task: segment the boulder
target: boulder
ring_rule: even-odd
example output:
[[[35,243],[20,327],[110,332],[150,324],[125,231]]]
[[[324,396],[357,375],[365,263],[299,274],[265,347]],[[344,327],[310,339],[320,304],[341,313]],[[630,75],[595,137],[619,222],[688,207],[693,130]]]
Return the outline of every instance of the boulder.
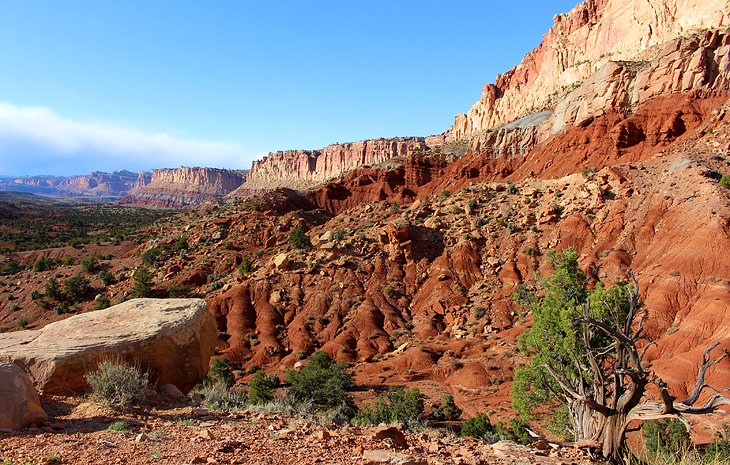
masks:
[[[36,330],[0,334],[0,361],[9,361],[26,367],[37,389],[45,393],[62,393],[89,388],[84,375],[96,369],[100,361],[108,359],[121,359],[136,363],[149,371],[149,379],[157,385],[173,384],[185,393],[207,374],[210,358],[214,352],[217,336],[215,320],[207,310],[207,303],[201,299],[135,299],[101,310],[77,315]]]
[[[28,375],[18,366],[11,363],[0,363],[0,429],[19,429],[34,424],[40,424],[48,421],[48,416],[41,406],[39,396]]]
[[[273,256],[272,262],[277,270],[287,270],[290,264],[290,260],[287,253],[280,253],[274,257]]]

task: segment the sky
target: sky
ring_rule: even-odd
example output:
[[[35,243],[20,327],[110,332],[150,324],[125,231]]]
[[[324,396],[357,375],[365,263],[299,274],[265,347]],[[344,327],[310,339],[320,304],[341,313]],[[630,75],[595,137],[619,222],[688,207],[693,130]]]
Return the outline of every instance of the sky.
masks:
[[[466,112],[479,98],[483,85],[518,63],[526,52],[537,46],[557,14],[569,11],[578,0],[468,1],[439,2],[423,0],[256,1],[237,0],[191,1],[144,0],[106,1],[4,0],[0,16],[0,176],[85,174],[92,171],[143,170],[184,165],[244,169],[268,151],[321,148],[329,144],[371,138],[438,134],[450,127],[456,114]]]

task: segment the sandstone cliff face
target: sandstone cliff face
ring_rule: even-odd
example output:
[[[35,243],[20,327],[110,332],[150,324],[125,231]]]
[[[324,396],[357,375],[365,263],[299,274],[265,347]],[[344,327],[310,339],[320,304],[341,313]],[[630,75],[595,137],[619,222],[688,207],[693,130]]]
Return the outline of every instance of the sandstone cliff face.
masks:
[[[309,187],[339,176],[354,169],[367,165],[377,165],[398,157],[403,157],[417,150],[423,150],[427,147],[425,138],[395,138],[393,139],[377,139],[348,143],[330,145],[321,150],[295,150],[275,152],[252,164],[252,168],[246,181],[239,192],[232,194],[232,197],[244,197],[251,192],[280,187],[300,189]]]
[[[219,200],[243,184],[246,178],[247,171],[210,168],[188,167],[183,167],[175,169],[166,169],[154,170],[149,183],[142,179],[136,180],[136,187],[130,192],[128,196],[120,200],[121,204],[164,208],[178,208],[193,205],[197,205],[207,201]]]
[[[138,179],[149,179],[149,173],[134,173],[127,171],[117,171],[112,173],[100,172],[95,172],[85,175],[63,177],[47,176],[32,176],[0,180],[0,190],[27,192],[37,194],[64,197],[92,197],[117,198],[126,195],[136,184]]]
[[[588,79],[607,82],[600,90],[609,94],[595,93],[599,101],[582,100],[583,104],[595,108],[604,108],[607,100],[614,100],[622,93],[611,86],[624,86],[633,99],[624,103],[634,104],[661,93],[683,91],[711,84],[700,73],[713,59],[695,43],[689,44],[675,39],[706,28],[722,28],[730,24],[730,3],[726,0],[654,0],[638,2],[631,0],[586,0],[567,14],[556,16],[554,25],[544,37],[542,44],[526,55],[520,64],[496,79],[496,83],[485,86],[480,99],[467,113],[456,116],[451,133],[455,139],[469,137],[482,131],[492,129],[534,112],[552,108],[574,89]],[[642,66],[643,62],[656,60],[663,57],[655,66],[647,66],[641,78],[621,76],[621,69]],[[713,61],[721,64],[719,72],[727,76],[726,44],[722,44],[721,59]],[[706,42],[704,47],[717,48],[720,44]],[[583,115],[590,116],[590,108],[586,108]],[[621,66],[626,60],[634,63]],[[552,129],[559,130],[562,126],[558,124]],[[631,74],[630,68],[623,71]]]

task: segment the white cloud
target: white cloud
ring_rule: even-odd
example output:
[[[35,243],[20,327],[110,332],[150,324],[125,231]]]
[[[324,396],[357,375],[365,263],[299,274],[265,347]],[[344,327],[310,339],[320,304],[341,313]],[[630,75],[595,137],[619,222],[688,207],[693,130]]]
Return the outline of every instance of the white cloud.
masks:
[[[62,117],[48,107],[22,107],[0,101],[0,174],[80,174],[93,170],[109,170],[125,168],[135,170],[143,170],[162,167],[174,167],[183,165],[240,168],[248,167],[253,157],[236,143],[182,139],[163,132],[157,133],[102,123],[77,121]],[[65,173],[46,171],[53,168],[59,170],[59,166],[66,167]]]

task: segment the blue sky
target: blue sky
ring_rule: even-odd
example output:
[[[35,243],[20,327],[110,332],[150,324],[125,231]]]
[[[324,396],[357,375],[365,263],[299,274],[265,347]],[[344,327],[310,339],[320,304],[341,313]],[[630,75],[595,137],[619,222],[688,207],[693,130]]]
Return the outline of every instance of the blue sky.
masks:
[[[454,115],[465,111],[478,99],[483,85],[518,63],[526,52],[538,45],[557,13],[569,11],[578,0],[501,2],[366,1],[249,2],[245,1],[42,1],[3,1],[0,17],[0,175],[49,174],[80,174],[95,170],[139,170],[186,165],[244,168],[267,151],[301,148],[320,148],[328,144],[369,138],[441,133],[452,124]]]

